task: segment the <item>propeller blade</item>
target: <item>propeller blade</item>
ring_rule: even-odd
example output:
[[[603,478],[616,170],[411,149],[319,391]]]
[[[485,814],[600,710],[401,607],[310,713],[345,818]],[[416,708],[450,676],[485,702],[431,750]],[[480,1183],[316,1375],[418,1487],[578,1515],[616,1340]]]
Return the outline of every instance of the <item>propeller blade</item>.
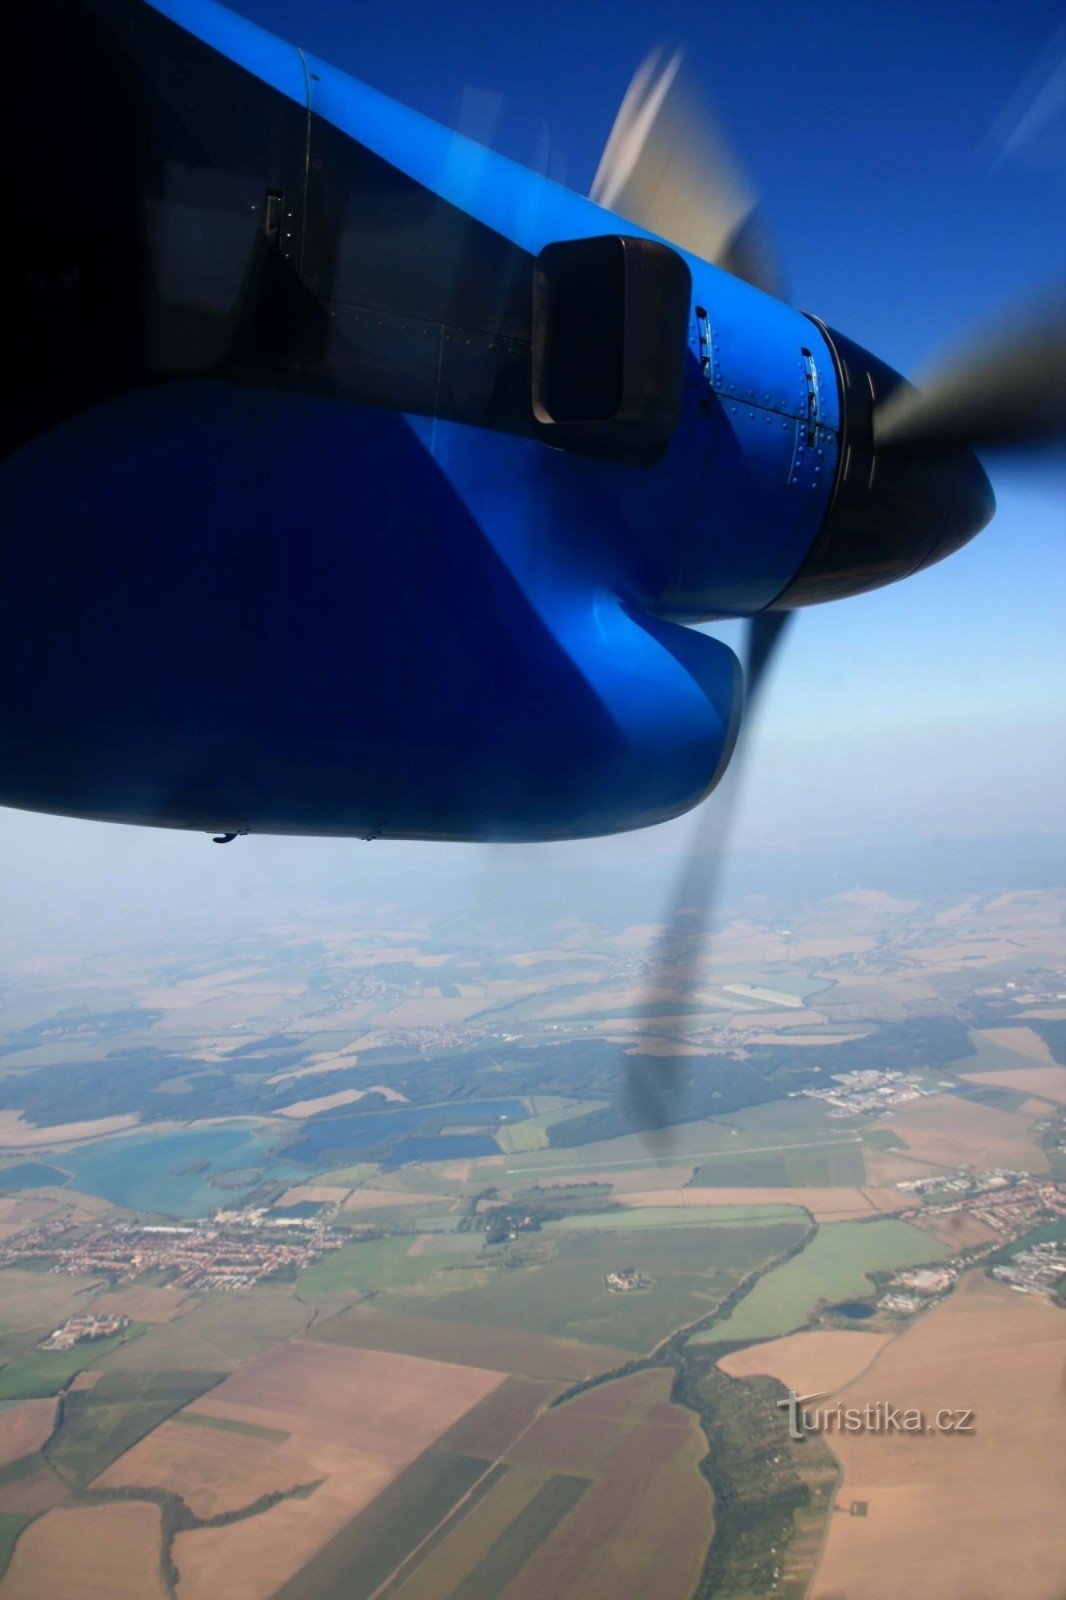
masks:
[[[714,263],[779,298],[784,298],[781,278],[757,215],[755,197],[728,150],[725,140],[694,96],[686,90],[681,72],[683,51],[660,49],[651,52],[636,73],[621,104],[589,194],[591,199],[689,252]]]
[[[1022,446],[1066,437],[1066,293],[1060,290],[1037,311],[997,332],[996,336],[973,341],[966,354],[942,365],[920,390],[906,385],[889,396],[878,408],[873,419],[877,449],[966,444],[990,449]]]
[[[644,1047],[661,1032],[664,1016],[682,1016],[692,1004],[705,966],[707,938],[713,922],[742,775],[745,734],[743,730],[728,771],[711,800],[705,803],[654,949],[643,999],[638,1003],[635,1051],[626,1056],[626,1097],[633,1126],[645,1134],[654,1153],[664,1155],[669,1149],[669,1127],[681,1120],[687,1081],[684,1056],[653,1053]],[[749,622],[745,653],[745,730],[760,698],[769,671],[794,612],[762,612]]]

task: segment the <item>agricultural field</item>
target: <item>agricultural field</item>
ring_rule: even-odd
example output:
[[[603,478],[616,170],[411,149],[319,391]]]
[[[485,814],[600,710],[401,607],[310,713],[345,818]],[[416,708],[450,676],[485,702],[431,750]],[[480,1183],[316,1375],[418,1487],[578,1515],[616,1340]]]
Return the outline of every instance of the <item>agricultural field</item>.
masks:
[[[867,1295],[872,1289],[866,1273],[939,1260],[950,1252],[939,1241],[904,1222],[882,1219],[869,1222],[843,1222],[824,1225],[801,1253],[766,1274],[725,1320],[693,1336],[693,1344],[736,1342],[777,1337],[801,1327],[821,1304]]]
[[[52,1398],[25,1399],[0,1409],[0,1469],[40,1449],[51,1435],[56,1419],[56,1403]]]
[[[778,1151],[746,1152],[727,1152],[699,1163],[693,1177],[694,1185],[712,1187],[815,1187],[861,1185],[866,1177],[862,1145],[857,1137],[850,1135]]]
[[[710,1494],[697,1468],[706,1444],[693,1414],[669,1403],[671,1374],[661,1368],[598,1386],[553,1409],[543,1410],[548,1394],[523,1391],[497,1391],[404,1474],[280,1592],[276,1600],[310,1600],[343,1590],[346,1600],[365,1600],[379,1589],[392,1600],[492,1600],[504,1592],[521,1600],[552,1593],[558,1600],[641,1599],[653,1592],[659,1600],[688,1600],[713,1529]],[[482,1456],[451,1454],[462,1435],[471,1451],[480,1438]]]
[[[8,1362],[0,1371],[0,1401],[58,1394],[81,1369],[93,1365],[143,1333],[145,1328],[132,1325],[122,1334],[64,1350],[33,1350]]]
[[[62,1482],[75,1489],[85,1487],[178,1409],[218,1383],[225,1374],[215,1371],[159,1371],[131,1374],[105,1370],[91,1388],[68,1393],[64,1399],[62,1421],[45,1450],[45,1460]]]
[[[984,1106],[958,1096],[936,1095],[905,1105],[891,1118],[890,1131],[904,1141],[909,1155],[944,1168],[967,1164],[980,1170],[998,1166],[1040,1174],[1048,1171],[1047,1157],[1030,1131],[1033,1119]]]
[[[554,1338],[518,1327],[473,1324],[441,1315],[411,1314],[409,1305],[394,1312],[383,1310],[379,1299],[371,1306],[361,1305],[340,1312],[309,1329],[308,1338],[365,1349],[396,1352],[444,1362],[466,1363],[506,1374],[515,1374],[537,1379],[568,1381],[584,1379],[618,1366],[631,1358],[632,1351],[590,1344],[571,1338]]]
[[[710,1312],[746,1274],[755,1271],[801,1241],[808,1225],[798,1213],[795,1220],[778,1220],[713,1227],[647,1228],[631,1230],[567,1231],[537,1236],[525,1265],[512,1244],[496,1270],[479,1270],[477,1285],[436,1293],[432,1284],[406,1295],[384,1294],[378,1300],[383,1310],[414,1317],[442,1317],[482,1329],[493,1325],[645,1353],[676,1329]],[[604,1281],[607,1274],[629,1267],[652,1278],[652,1289],[625,1294],[609,1293]]]
[[[847,1330],[812,1330],[789,1335],[731,1352],[719,1359],[718,1366],[728,1376],[741,1379],[759,1375],[771,1376],[798,1394],[821,1393],[829,1395],[857,1378],[870,1366],[890,1340],[891,1335]]]
[[[840,1433],[830,1441],[844,1469],[836,1506],[866,1503],[866,1516],[832,1515],[824,1557],[812,1589],[812,1600],[859,1594],[866,1600],[897,1600],[902,1593],[980,1595],[986,1600],[1050,1600],[1062,1593],[1061,1444],[1062,1312],[975,1272],[963,1279],[955,1293],[891,1342],[862,1376],[834,1397],[847,1407],[890,1399],[899,1409],[920,1408],[928,1417],[944,1406],[973,1411],[973,1433]]]
[[[74,1597],[78,1600],[168,1600],[159,1570],[160,1512],[157,1506],[144,1502],[53,1509],[27,1527],[19,1538],[0,1592],[5,1600],[49,1600],[53,1597]]]
[[[229,1378],[195,1407],[198,1413],[287,1434],[285,1440],[269,1442],[222,1429],[186,1429],[179,1459],[150,1439],[144,1448],[158,1452],[152,1464],[170,1489],[237,1509],[237,1503],[252,1506],[265,1494],[277,1498],[254,1516],[179,1533],[174,1545],[180,1600],[203,1600],[220,1592],[252,1600],[266,1600],[311,1561],[456,1421],[503,1382],[499,1373],[296,1339],[281,1346]],[[142,1458],[118,1464],[124,1482],[135,1481],[147,1468]]]
[[[609,1231],[638,1232],[648,1229],[687,1227],[714,1228],[758,1225],[783,1221],[803,1223],[804,1217],[797,1207],[784,1204],[770,1204],[762,1206],[727,1205],[659,1206],[637,1208],[627,1204],[625,1209],[610,1212],[570,1215],[549,1221],[545,1226],[547,1231]]]
[[[403,1287],[420,1282],[432,1274],[437,1264],[432,1259],[410,1255],[411,1241],[409,1237],[364,1240],[348,1245],[325,1257],[300,1275],[298,1286],[300,1293],[314,1296],[344,1290],[380,1290]]]

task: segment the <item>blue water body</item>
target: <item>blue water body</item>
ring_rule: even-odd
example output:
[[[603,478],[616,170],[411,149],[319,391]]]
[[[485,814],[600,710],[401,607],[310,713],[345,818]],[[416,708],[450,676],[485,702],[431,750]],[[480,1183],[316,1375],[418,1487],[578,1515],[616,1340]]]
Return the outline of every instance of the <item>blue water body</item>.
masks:
[[[431,1137],[416,1137],[400,1140],[382,1165],[387,1170],[412,1162],[428,1162],[452,1160],[463,1160],[486,1156],[499,1156],[500,1148],[490,1136],[480,1134]]]
[[[339,1116],[324,1115],[309,1122],[300,1137],[285,1148],[285,1157],[311,1166],[327,1152],[359,1153],[372,1150],[418,1129],[449,1125],[494,1127],[504,1120],[520,1120],[529,1115],[520,1101],[508,1099],[469,1102],[433,1107],[413,1107],[377,1112],[351,1113]],[[498,1154],[498,1147],[483,1136],[477,1136],[479,1143],[478,1153]],[[434,1136],[420,1137],[419,1143],[435,1145],[439,1142]],[[429,1157],[408,1156],[404,1159],[443,1159],[439,1154]],[[470,1143],[470,1138],[456,1136],[462,1143]],[[466,1157],[456,1148],[455,1153],[460,1160]],[[449,1153],[456,1140],[448,1139]]]
[[[236,1205],[255,1184],[250,1182],[242,1191],[212,1187],[207,1180],[214,1174],[248,1167],[269,1178],[297,1177],[295,1169],[287,1162],[270,1159],[269,1150],[278,1135],[257,1125],[237,1125],[194,1127],[186,1130],[128,1135],[99,1142],[63,1155],[61,1164],[71,1175],[70,1187],[136,1210],[147,1210],[182,1217],[206,1216],[220,1206]]]
[[[0,1170],[0,1190],[25,1189],[50,1186],[63,1186],[67,1181],[66,1173],[55,1167],[40,1163],[24,1163]]]
[[[828,1310],[832,1313],[856,1320],[864,1320],[873,1316],[876,1308],[870,1304],[854,1301],[845,1301],[829,1307]]]

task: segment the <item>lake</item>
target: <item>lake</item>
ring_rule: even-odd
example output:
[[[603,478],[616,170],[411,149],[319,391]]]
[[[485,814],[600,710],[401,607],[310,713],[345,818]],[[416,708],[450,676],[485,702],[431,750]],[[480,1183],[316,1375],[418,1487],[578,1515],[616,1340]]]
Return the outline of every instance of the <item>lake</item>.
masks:
[[[127,1135],[94,1143],[58,1158],[71,1175],[69,1187],[133,1209],[153,1211],[180,1217],[206,1216],[219,1207],[236,1206],[262,1177],[298,1179],[299,1173],[287,1162],[270,1158],[269,1151],[277,1139],[276,1129],[254,1124],[204,1126],[166,1132]],[[215,1174],[252,1169],[258,1175],[237,1189],[215,1187],[207,1181]]]
[[[24,1189],[64,1185],[67,1180],[66,1173],[53,1166],[31,1161],[0,1170],[0,1190],[13,1189]]]

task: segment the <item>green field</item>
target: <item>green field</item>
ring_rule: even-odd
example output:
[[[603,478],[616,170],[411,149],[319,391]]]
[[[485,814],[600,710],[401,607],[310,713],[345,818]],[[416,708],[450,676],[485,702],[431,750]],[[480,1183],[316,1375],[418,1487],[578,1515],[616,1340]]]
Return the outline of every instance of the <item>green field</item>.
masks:
[[[864,1296],[872,1290],[865,1273],[930,1262],[951,1253],[929,1235],[895,1219],[870,1222],[844,1222],[823,1226],[802,1252],[762,1277],[726,1320],[694,1336],[693,1343],[754,1340],[784,1335],[802,1326],[821,1302]]]
[[[435,1285],[407,1294],[383,1294],[379,1303],[383,1311],[415,1316],[438,1317],[483,1328],[494,1325],[644,1353],[679,1327],[706,1315],[746,1275],[795,1245],[804,1235],[807,1222],[778,1220],[744,1225],[592,1231],[563,1230],[535,1237],[532,1247],[509,1245],[488,1253],[500,1263],[497,1271],[484,1271],[476,1286],[434,1292]],[[653,1279],[653,1289],[626,1294],[607,1292],[605,1274],[631,1266]]]
[[[907,1148],[905,1142],[896,1134],[890,1130],[878,1128],[863,1129],[860,1136],[863,1142],[868,1144],[879,1150],[902,1150]]]
[[[1007,1261],[1020,1252],[1040,1243],[1057,1242],[1066,1241],[1066,1217],[1060,1217],[1039,1226],[1013,1242],[1002,1247],[987,1258],[987,1264],[994,1264]]]
[[[1014,1112],[1030,1098],[1027,1094],[998,1085],[974,1085],[960,1089],[958,1097],[980,1104],[994,1110]]]
[[[318,1294],[342,1290],[375,1290],[405,1287],[422,1281],[439,1268],[440,1262],[430,1257],[411,1257],[406,1254],[412,1242],[410,1237],[367,1240],[342,1247],[300,1274],[297,1289],[302,1294]]]
[[[173,1418],[174,1422],[186,1425],[206,1427],[256,1438],[270,1442],[283,1442],[290,1437],[289,1433],[263,1426],[189,1411],[179,1411]]]
[[[510,1154],[540,1150],[548,1147],[547,1131],[557,1124],[602,1108],[608,1102],[601,1100],[573,1101],[536,1114],[523,1121],[505,1124],[496,1134],[497,1143],[505,1154]]]
[[[866,1181],[861,1143],[852,1136],[839,1137],[835,1143],[799,1143],[796,1148],[758,1152],[731,1151],[700,1164],[696,1169],[692,1180],[693,1186],[720,1187],[830,1187],[860,1185]]]
[[[17,1540],[23,1529],[33,1520],[32,1516],[20,1513],[0,1512],[0,1579],[8,1567]]]
[[[349,1188],[373,1181],[380,1171],[374,1163],[362,1163],[315,1175],[314,1181],[316,1185],[324,1185]]]
[[[492,1468],[489,1461],[432,1448],[413,1462],[272,1597],[277,1600],[368,1600],[403,1560],[467,1494],[460,1515],[470,1510],[507,1469],[503,1467]]]
[[[222,1372],[168,1371],[136,1375],[106,1372],[90,1390],[78,1391],[65,1397],[62,1423],[44,1450],[47,1462],[67,1483],[80,1488],[88,1484],[155,1427],[220,1381]]]
[[[662,1207],[633,1208],[611,1212],[570,1215],[547,1222],[544,1226],[546,1231],[613,1231],[636,1232],[652,1229],[679,1227],[726,1227],[761,1224],[784,1221],[804,1223],[805,1215],[799,1208],[787,1205],[736,1206]]]
[[[1032,1055],[1010,1049],[1005,1045],[982,1036],[978,1030],[970,1030],[969,1037],[975,1052],[959,1064],[961,1070],[971,1073],[1031,1069],[1037,1064]]]
[[[652,1150],[645,1135],[635,1134],[580,1146],[536,1151],[507,1158],[506,1173],[510,1179],[571,1176],[582,1180],[594,1174],[659,1165],[681,1169],[698,1164],[704,1171],[725,1156],[731,1163],[742,1155],[794,1155],[804,1169],[804,1183],[823,1182],[805,1174],[817,1170],[820,1159],[850,1160],[846,1146],[851,1145],[861,1155],[859,1142],[828,1117],[828,1109],[819,1102],[804,1098],[780,1100],[745,1108],[716,1119],[671,1126],[668,1155]],[[727,1177],[713,1180],[743,1187],[748,1180]],[[858,1178],[835,1179],[836,1183],[863,1181],[860,1168]],[[834,1146],[820,1155],[817,1147]],[[485,1182],[496,1181],[486,1173]]]
[[[590,1484],[590,1480],[566,1474],[556,1474],[547,1481],[497,1538],[487,1552],[452,1593],[451,1600],[498,1600],[508,1585],[535,1552],[573,1508]]]
[[[107,1360],[108,1373],[141,1374],[185,1369],[227,1371],[235,1370],[282,1340],[303,1331],[313,1315],[313,1308],[296,1301],[291,1284],[265,1284],[243,1291],[197,1297],[191,1308],[170,1322],[153,1326],[145,1336],[120,1348]]]
[[[69,1350],[34,1350],[13,1360],[0,1370],[0,1401],[52,1395],[62,1390],[79,1371],[94,1365],[125,1343],[138,1337],[146,1331],[147,1324],[133,1324],[124,1334],[79,1345]]]

